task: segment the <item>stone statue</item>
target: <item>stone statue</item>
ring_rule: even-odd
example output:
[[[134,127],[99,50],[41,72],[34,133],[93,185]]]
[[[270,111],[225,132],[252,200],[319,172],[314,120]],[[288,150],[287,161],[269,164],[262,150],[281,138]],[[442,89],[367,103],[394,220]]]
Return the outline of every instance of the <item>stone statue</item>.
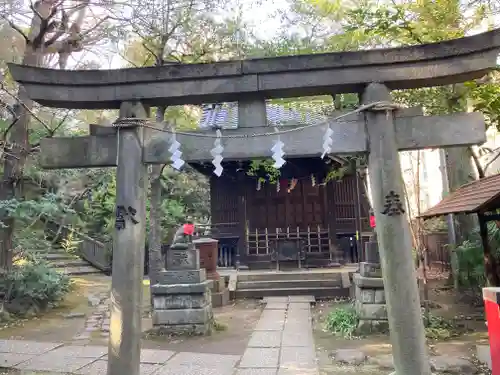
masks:
[[[169,247],[162,247],[164,260],[166,257],[166,252],[171,249],[174,250],[185,250],[190,249],[194,247],[193,241],[193,237],[195,230],[195,226],[192,221],[188,219],[186,223],[180,226],[175,232],[171,243]]]

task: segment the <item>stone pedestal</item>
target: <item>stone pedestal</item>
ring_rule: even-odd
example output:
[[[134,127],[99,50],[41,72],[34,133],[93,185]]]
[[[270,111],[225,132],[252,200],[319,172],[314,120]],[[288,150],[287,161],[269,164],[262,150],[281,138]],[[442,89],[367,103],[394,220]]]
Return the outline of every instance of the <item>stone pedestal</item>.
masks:
[[[159,276],[159,283],[152,287],[153,303],[153,329],[165,334],[180,334],[201,335],[210,333],[213,326],[213,319],[211,295],[213,280],[207,280],[205,269],[200,269],[200,262],[199,251],[190,244],[174,244],[166,253],[166,270],[161,272]]]
[[[229,289],[225,286],[225,282],[224,278],[219,278],[213,281],[211,289],[211,299],[213,307],[221,307],[227,305],[229,302],[230,296]]]
[[[360,263],[359,273],[354,274],[353,280],[355,291],[355,308],[360,320],[358,330],[361,333],[368,333],[386,331],[388,330],[388,321],[384,289],[381,266],[379,262],[378,249],[375,235],[373,235],[368,243],[365,244],[365,259],[368,261]]]

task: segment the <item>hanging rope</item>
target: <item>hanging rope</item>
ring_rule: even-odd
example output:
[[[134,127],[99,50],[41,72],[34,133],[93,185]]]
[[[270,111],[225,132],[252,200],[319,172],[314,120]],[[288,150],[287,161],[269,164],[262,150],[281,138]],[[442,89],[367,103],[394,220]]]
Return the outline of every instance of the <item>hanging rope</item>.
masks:
[[[338,116],[327,121],[313,124],[275,131],[271,131],[262,133],[242,134],[225,135],[219,136],[215,133],[199,132],[187,132],[175,131],[175,134],[201,138],[221,138],[232,139],[251,138],[275,136],[300,131],[319,126],[325,126],[329,124],[329,122],[336,121],[349,116],[366,111],[384,111],[388,113],[391,111],[404,108],[402,105],[386,101],[380,101],[360,106],[356,109]],[[135,125],[140,127],[147,128],[162,132],[173,134],[175,130],[169,129],[159,129],[156,124],[148,119],[126,118],[121,118],[114,122],[113,126],[117,127]]]

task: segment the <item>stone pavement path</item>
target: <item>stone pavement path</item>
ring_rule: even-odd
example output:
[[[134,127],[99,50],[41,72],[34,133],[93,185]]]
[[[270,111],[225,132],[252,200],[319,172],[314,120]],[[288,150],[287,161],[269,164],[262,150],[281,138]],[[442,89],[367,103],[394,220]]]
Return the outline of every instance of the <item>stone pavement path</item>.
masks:
[[[170,351],[146,349],[141,350],[141,375],[318,375],[312,329],[310,303],[313,297],[278,297],[270,298],[253,333],[243,356]],[[80,375],[98,375],[107,373],[107,346],[86,346],[16,340],[0,340],[0,368],[12,368],[20,370],[42,371],[56,373],[68,373]]]
[[[249,341],[248,346],[237,367],[236,375],[319,375],[316,358],[316,354],[312,330],[312,320],[310,308],[310,302],[314,301],[314,297],[304,296],[292,296],[288,297],[271,297],[266,300],[267,304],[255,329]]]

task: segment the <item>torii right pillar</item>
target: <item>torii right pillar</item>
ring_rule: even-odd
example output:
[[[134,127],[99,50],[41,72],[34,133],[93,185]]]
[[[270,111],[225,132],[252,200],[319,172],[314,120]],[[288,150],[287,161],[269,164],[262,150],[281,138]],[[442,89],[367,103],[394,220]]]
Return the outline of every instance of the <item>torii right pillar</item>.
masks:
[[[381,262],[388,314],[391,341],[396,375],[431,375],[420,302],[409,234],[409,225],[404,209],[404,186],[399,158],[392,110],[388,108],[380,109],[374,108],[365,112],[367,132],[369,141],[369,173]],[[373,83],[368,85],[362,95],[363,104],[378,102],[391,102],[390,92],[384,84]]]

